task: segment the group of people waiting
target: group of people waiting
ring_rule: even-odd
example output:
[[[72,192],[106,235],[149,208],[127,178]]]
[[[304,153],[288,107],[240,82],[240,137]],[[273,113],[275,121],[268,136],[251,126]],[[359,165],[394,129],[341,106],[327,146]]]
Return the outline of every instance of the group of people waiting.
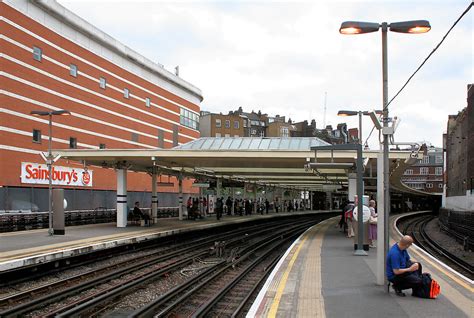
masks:
[[[235,198],[228,196],[226,200],[224,197],[217,198],[214,204],[214,211],[218,220],[225,214],[230,215],[234,214],[242,216],[245,215],[250,215],[255,211],[263,215],[271,210],[277,213],[282,212],[289,212],[301,210],[306,210],[308,203],[304,200],[284,200],[283,202],[277,198],[271,202],[266,198],[260,198],[256,200],[249,199]],[[188,214],[188,218],[195,219],[204,217],[202,216],[209,213],[209,203],[206,197],[189,197],[186,204]]]
[[[354,225],[353,223],[354,219],[354,210],[357,206],[357,204],[350,201],[343,207],[340,220],[337,226],[345,233],[348,238],[351,238],[355,236]],[[378,214],[376,210],[376,200],[369,200],[369,208],[370,212],[368,233],[369,247],[374,248],[376,247],[377,233],[377,220]]]

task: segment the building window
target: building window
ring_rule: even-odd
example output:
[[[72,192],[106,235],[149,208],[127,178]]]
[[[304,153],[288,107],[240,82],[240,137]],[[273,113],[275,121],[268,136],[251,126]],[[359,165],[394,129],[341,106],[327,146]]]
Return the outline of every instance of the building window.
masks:
[[[221,126],[221,119],[216,119],[215,122],[215,126],[216,128],[220,128]]]
[[[77,66],[74,64],[70,64],[70,75],[74,77],[77,77],[78,71]]]
[[[243,127],[246,128],[247,126],[247,121],[245,118],[243,121]]]
[[[426,164],[430,162],[429,160],[429,156],[427,155],[426,157],[425,155],[421,161],[421,163]]]
[[[124,98],[127,98],[128,100],[129,96],[129,92],[130,94],[129,89],[125,88],[124,91]]]
[[[42,50],[38,47],[34,46],[33,49],[33,56],[34,60],[38,61],[42,61]]]
[[[441,183],[439,183],[438,186],[438,188],[443,188],[443,184]]]
[[[251,135],[255,135],[257,131],[255,130],[257,129],[251,129]]]
[[[105,89],[106,87],[106,79],[104,77],[100,77],[99,82],[99,84],[100,88]]]
[[[234,121],[234,129],[239,129],[239,121]]]
[[[225,120],[225,128],[230,129],[230,120]]]
[[[180,121],[181,125],[194,129],[198,130],[199,128],[199,114],[195,113],[194,113],[183,108],[181,108],[180,111]]]
[[[420,170],[420,174],[423,175],[428,175],[429,173],[429,168],[427,167],[421,167]]]
[[[33,129],[32,138],[34,139],[32,139],[34,143],[41,143],[41,131],[39,130]]]
[[[72,149],[76,149],[77,147],[77,138],[71,137],[70,136],[69,143],[69,148]]]
[[[221,137],[221,133],[216,133],[215,136],[216,137],[218,138]]]
[[[426,188],[433,188],[433,184],[431,183],[426,183]]]
[[[443,173],[443,168],[441,167],[436,167],[435,170],[435,174],[438,175],[442,175]]]
[[[288,127],[281,127],[281,137],[289,137],[289,131]]]
[[[409,169],[405,170],[405,173],[403,174],[408,175],[413,175],[413,169]]]
[[[435,158],[435,163],[443,163],[443,156],[439,155],[438,154]]]
[[[146,107],[150,107],[151,106],[151,102],[150,98],[147,98],[145,99]]]
[[[230,134],[225,134],[225,137],[228,138],[230,137]]]
[[[106,144],[102,143],[99,144],[99,149],[106,149]]]
[[[131,133],[131,141],[136,142],[138,142],[138,134],[136,133]]]

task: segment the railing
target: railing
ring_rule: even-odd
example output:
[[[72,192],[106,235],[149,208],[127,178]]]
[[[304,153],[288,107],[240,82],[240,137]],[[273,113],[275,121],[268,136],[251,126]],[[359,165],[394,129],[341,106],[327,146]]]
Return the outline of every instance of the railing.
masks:
[[[20,213],[17,212],[13,213],[6,213],[0,214],[0,232],[6,232],[27,230],[36,229],[47,228],[49,224],[48,212],[30,212]],[[83,210],[65,211],[65,225],[70,226],[90,224],[107,223],[116,222],[116,209],[110,209],[99,207],[92,210]],[[178,207],[159,207],[157,214],[158,218],[178,217]],[[142,211],[151,214],[151,209],[143,208]]]
[[[440,229],[450,235],[463,244],[465,250],[474,250],[474,211],[458,211],[441,208],[439,212],[439,219]]]

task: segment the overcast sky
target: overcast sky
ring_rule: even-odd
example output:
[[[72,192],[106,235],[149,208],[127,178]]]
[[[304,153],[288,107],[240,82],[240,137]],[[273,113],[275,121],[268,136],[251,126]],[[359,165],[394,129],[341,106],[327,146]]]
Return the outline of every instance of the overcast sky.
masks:
[[[381,108],[382,100],[381,57],[381,32],[347,37],[338,33],[340,22],[348,20],[387,22],[422,19],[430,20],[432,29],[428,34],[412,35],[388,32],[389,82],[389,99],[393,96],[423,60],[434,48],[454,22],[469,5],[472,0],[406,1],[196,1],[97,1],[58,0],[61,4],[131,48],[152,60],[162,64],[171,71],[179,64],[181,77],[201,89],[205,98],[200,109],[224,113],[242,106],[245,111],[259,110],[270,115],[284,115],[295,121],[316,119],[317,127],[322,128],[325,123],[333,125],[346,121],[351,128],[358,125],[357,119],[336,117],[339,109],[366,110]],[[443,44],[389,108],[391,116],[400,116],[402,120],[395,136],[395,141],[426,141],[440,147],[448,115],[455,114],[466,106],[467,83],[473,83],[474,65],[473,47],[474,9],[470,10],[450,34]],[[373,125],[367,117],[363,122],[364,141]],[[377,148],[378,136],[374,133],[369,142],[370,148]],[[327,112],[324,118],[325,92]]]

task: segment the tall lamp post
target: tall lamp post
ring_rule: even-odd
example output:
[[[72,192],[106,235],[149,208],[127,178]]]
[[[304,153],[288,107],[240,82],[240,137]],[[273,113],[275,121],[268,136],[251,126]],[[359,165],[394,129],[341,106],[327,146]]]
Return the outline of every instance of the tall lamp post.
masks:
[[[48,168],[49,195],[48,196],[49,212],[48,216],[49,220],[49,227],[48,232],[51,237],[54,233],[53,227],[52,212],[52,167],[54,160],[52,153],[52,119],[53,115],[70,115],[70,112],[66,110],[46,111],[35,111],[30,112],[31,115],[38,116],[48,116],[49,122],[49,129],[48,152],[48,156],[46,157],[46,161]]]
[[[390,211],[389,164],[390,164],[388,156],[389,150],[388,146],[389,136],[393,134],[393,128],[388,126],[389,119],[388,116],[388,83],[387,48],[387,30],[394,32],[415,34],[428,32],[431,28],[430,23],[425,20],[417,20],[413,21],[394,22],[389,24],[387,22],[377,23],[369,22],[347,21],[342,23],[339,32],[342,34],[359,34],[376,32],[382,27],[382,62],[383,122],[382,135],[383,133],[383,186],[384,190],[383,201],[383,226],[384,232],[383,243],[383,264],[376,265],[385,269],[386,265],[387,253],[389,247],[388,226],[388,218]],[[381,285],[386,283],[385,270],[380,270],[377,272],[384,272],[384,280],[377,274],[377,283]]]
[[[388,84],[387,41],[387,31],[389,30],[393,32],[415,34],[428,32],[431,28],[430,23],[426,20],[415,20],[411,21],[396,22],[388,24],[387,22],[377,23],[369,22],[347,21],[342,23],[339,32],[348,35],[376,32],[381,28],[382,34],[382,69],[383,91],[383,126],[382,131],[383,137],[383,164],[384,206],[383,217],[379,225],[383,226],[384,232],[383,264],[377,264],[385,269],[386,255],[389,247],[388,226],[388,220],[390,208],[389,173],[389,136],[393,134],[393,128],[388,126],[389,119],[388,102]],[[387,281],[385,276],[384,282],[380,282],[379,277],[376,281],[380,284],[383,284]]]

